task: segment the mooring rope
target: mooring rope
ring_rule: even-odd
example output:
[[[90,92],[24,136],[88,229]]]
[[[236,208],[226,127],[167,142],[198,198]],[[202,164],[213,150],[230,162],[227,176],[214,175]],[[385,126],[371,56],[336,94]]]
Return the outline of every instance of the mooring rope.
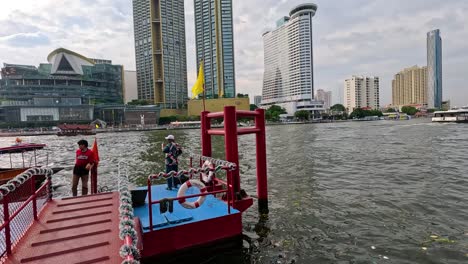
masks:
[[[128,172],[127,168],[125,168],[125,174],[121,173],[121,168],[123,165],[127,166],[126,163],[119,162],[118,169],[118,188],[120,201],[119,212],[120,221],[119,226],[119,237],[124,241],[124,245],[122,245],[119,252],[121,257],[125,259],[122,262],[122,264],[139,264],[140,253],[137,247],[138,238],[137,233],[134,227],[134,215],[133,211],[131,193],[129,189]],[[128,236],[132,242],[129,246],[126,239]]]

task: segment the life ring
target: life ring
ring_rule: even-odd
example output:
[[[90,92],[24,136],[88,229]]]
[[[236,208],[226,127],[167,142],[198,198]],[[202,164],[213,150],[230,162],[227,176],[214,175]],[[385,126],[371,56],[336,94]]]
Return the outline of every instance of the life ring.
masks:
[[[202,179],[205,183],[210,183],[213,179],[214,175],[214,171],[209,171],[208,173],[204,173],[204,172],[201,173]],[[212,163],[210,161],[206,160],[202,166],[202,169],[205,170],[207,168],[214,169],[214,167]]]
[[[188,188],[195,186],[199,188],[201,194],[208,192],[207,191],[206,187],[201,181],[193,179],[185,182],[179,189],[177,195],[177,197],[181,197],[185,196],[185,194]],[[199,196],[197,200],[194,202],[189,202],[184,199],[179,199],[179,203],[185,208],[190,209],[194,209],[200,207],[204,202],[206,198],[206,196]]]

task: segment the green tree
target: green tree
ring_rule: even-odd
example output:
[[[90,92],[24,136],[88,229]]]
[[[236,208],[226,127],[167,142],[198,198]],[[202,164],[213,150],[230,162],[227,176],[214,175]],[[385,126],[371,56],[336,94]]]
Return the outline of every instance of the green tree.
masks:
[[[341,104],[336,104],[331,107],[330,108],[331,111],[340,112],[345,112],[346,110],[345,106]]]
[[[285,109],[277,105],[272,105],[271,107],[266,110],[266,119],[270,121],[279,121],[279,117],[281,114],[285,114],[287,113]]]
[[[250,111],[253,111],[258,108],[255,104],[250,104]]]
[[[366,115],[366,111],[361,108],[357,108],[350,114],[350,118],[354,119],[355,118],[359,118],[357,119],[364,118]]]
[[[135,99],[133,100],[129,102],[128,101],[128,105],[149,105],[150,103],[150,101],[142,99]]]
[[[389,108],[387,109],[386,110],[387,113],[393,113],[397,111],[393,108]]]
[[[310,116],[310,112],[306,110],[298,110],[300,111],[296,111],[294,115],[296,118],[302,121],[307,120],[309,120]]]
[[[415,107],[409,106],[403,106],[401,110],[401,112],[406,113],[408,115],[415,115],[418,111]]]

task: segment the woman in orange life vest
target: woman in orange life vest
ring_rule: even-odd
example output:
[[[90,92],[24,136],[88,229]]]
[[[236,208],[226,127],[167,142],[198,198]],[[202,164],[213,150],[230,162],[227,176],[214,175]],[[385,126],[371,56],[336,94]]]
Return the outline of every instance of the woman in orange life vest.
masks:
[[[175,139],[173,135],[168,135],[165,139],[169,142],[164,147],[164,143],[162,143],[162,150],[166,155],[165,159],[166,169],[166,173],[173,171],[178,172],[178,158],[182,153],[182,149],[179,144],[175,143]],[[183,184],[188,178],[183,175],[179,178],[175,177],[171,177],[167,178],[167,185],[168,185],[167,189],[171,191],[173,187],[176,188],[178,184]]]

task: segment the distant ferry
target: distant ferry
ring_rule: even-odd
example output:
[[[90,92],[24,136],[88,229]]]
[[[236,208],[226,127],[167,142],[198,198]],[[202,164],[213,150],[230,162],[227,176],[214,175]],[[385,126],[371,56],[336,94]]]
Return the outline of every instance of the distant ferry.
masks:
[[[463,107],[459,108],[455,108],[447,111],[438,111],[434,112],[434,117],[432,118],[432,122],[447,122],[464,123],[468,123],[468,107]]]

